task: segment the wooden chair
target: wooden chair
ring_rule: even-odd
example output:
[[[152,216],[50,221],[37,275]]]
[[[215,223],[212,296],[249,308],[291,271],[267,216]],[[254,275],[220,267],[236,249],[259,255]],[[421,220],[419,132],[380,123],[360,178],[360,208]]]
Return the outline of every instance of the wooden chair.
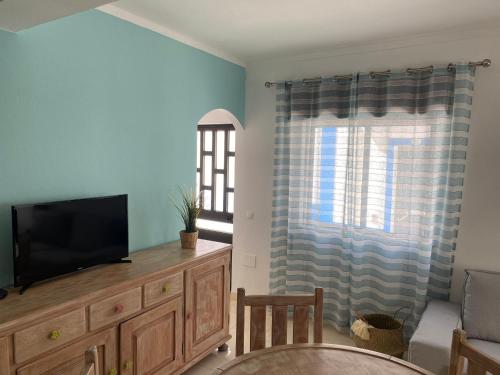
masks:
[[[90,348],[85,352],[85,366],[81,373],[81,375],[98,375],[100,374],[99,365],[98,354],[96,346],[94,346]]]
[[[500,375],[500,364],[493,359],[479,351],[475,348],[468,344],[465,332],[459,329],[455,329],[453,334],[450,363],[449,375],[464,375],[464,358],[467,358],[467,375],[486,375],[487,372],[493,375]]]
[[[244,342],[245,306],[251,306],[250,321],[250,351],[261,349],[265,348],[266,326],[266,306],[272,306],[272,346],[287,344],[287,327],[288,307],[293,305],[293,343],[308,343],[309,319],[309,307],[314,305],[314,343],[322,343],[323,317],[323,288],[315,288],[315,295],[260,295],[246,296],[244,288],[238,288],[237,292],[236,335],[236,356],[242,355],[244,351]]]

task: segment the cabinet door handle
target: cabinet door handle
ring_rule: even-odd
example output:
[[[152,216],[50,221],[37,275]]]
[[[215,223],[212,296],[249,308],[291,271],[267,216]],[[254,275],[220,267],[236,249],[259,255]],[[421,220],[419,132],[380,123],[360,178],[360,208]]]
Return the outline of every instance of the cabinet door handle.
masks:
[[[170,289],[170,287],[168,283],[164,284],[164,285],[162,289],[162,292],[165,294],[169,293]]]
[[[108,373],[108,375],[117,375],[117,369],[115,368],[111,368]]]
[[[119,313],[123,312],[124,308],[125,307],[121,304],[117,304],[114,309],[115,313]]]
[[[128,370],[132,368],[133,362],[130,360],[129,360],[125,362],[124,365],[124,369]]]
[[[50,332],[49,337],[50,340],[54,340],[54,341],[60,338],[61,334],[59,330],[54,330]]]

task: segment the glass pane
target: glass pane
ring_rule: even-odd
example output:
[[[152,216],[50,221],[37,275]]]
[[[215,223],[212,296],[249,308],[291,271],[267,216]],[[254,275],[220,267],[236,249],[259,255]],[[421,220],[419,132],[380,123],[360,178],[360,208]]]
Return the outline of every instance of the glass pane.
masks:
[[[224,165],[225,143],[225,132],[223,131],[217,131],[216,136],[216,168],[219,169],[224,169]]]
[[[216,181],[215,192],[216,190],[215,199],[215,210],[221,212],[223,211],[224,188],[224,175],[222,174],[216,174]]]
[[[227,195],[227,209],[228,213],[233,213],[234,211],[234,194],[233,192],[229,192]]]
[[[235,131],[233,130],[229,132],[229,151],[234,152],[235,152]]]
[[[200,131],[197,131],[197,159],[196,164],[197,162],[197,168],[200,168],[200,149],[201,145],[200,143],[201,139],[201,135]]]
[[[233,188],[234,188],[235,172],[235,157],[229,157],[228,170],[227,169],[228,177],[228,187]]]
[[[202,200],[203,198],[203,209],[207,210],[211,210],[211,191],[209,190],[204,190]]]
[[[196,193],[199,194],[200,190],[200,174],[198,171],[196,174]]]
[[[203,159],[204,160],[203,164],[204,174],[203,184],[207,186],[211,186],[212,184],[212,156],[208,155],[205,155]]]
[[[204,150],[207,151],[212,151],[212,141],[213,131],[205,131],[204,134]]]

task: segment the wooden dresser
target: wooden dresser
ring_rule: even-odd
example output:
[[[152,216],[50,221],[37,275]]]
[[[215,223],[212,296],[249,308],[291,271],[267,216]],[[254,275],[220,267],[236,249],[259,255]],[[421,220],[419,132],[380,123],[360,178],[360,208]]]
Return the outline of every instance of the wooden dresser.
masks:
[[[33,286],[22,295],[11,289],[9,296],[0,302],[0,375],[79,374],[83,367],[85,349],[97,345],[102,374],[110,375],[125,374],[179,374],[186,370],[229,339],[229,298],[231,246],[215,242],[199,240],[196,250],[183,250],[177,242],[131,253],[132,263],[98,266]]]

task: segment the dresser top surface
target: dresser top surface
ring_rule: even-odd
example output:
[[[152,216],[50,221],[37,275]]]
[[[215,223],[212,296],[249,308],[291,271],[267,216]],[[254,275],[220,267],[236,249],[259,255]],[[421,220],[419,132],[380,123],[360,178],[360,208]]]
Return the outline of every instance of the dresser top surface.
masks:
[[[182,269],[203,260],[231,250],[231,245],[199,239],[195,250],[182,249],[179,241],[173,242],[138,251],[132,252],[129,257],[133,263],[126,263],[103,265],[97,266],[59,277],[56,279],[33,285],[21,296],[16,289],[10,289],[9,294],[5,299],[0,301],[0,335],[11,328],[25,320],[32,320],[60,309],[84,305],[92,300],[122,291],[128,286],[149,278],[154,279],[156,275],[171,269]]]

